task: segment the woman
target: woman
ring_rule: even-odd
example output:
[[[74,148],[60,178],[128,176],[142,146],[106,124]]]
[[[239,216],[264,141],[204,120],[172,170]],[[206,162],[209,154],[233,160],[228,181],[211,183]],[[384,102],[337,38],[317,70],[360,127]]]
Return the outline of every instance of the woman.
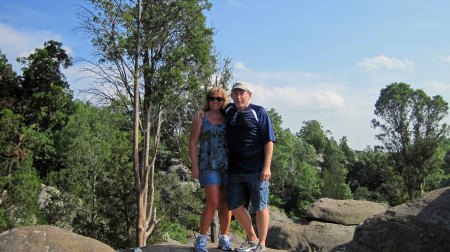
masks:
[[[228,161],[228,152],[225,134],[226,121],[225,120],[224,109],[228,102],[227,96],[224,90],[219,87],[213,87],[206,92],[203,110],[205,111],[201,120],[197,120],[193,119],[190,133],[189,148],[189,157],[191,161],[193,176],[199,180],[201,185],[204,189],[206,201],[201,217],[200,224],[200,233],[197,237],[194,246],[195,251],[200,252],[207,252],[207,231],[214,217],[216,209],[218,209],[219,215],[220,231],[218,247],[223,250],[227,251],[231,251],[231,245],[228,237],[228,233],[231,220],[231,213],[228,209],[227,205],[226,192]],[[197,155],[197,145],[200,141],[200,149]]]

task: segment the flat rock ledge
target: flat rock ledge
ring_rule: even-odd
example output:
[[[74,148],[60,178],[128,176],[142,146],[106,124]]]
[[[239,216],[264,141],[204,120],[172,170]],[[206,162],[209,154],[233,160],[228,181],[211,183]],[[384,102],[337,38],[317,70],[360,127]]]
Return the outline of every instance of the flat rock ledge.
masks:
[[[21,227],[11,229],[0,234],[0,252],[17,252],[22,251],[45,252],[115,252],[115,250],[109,246],[101,242],[91,238],[76,234],[67,230],[52,226],[46,225],[39,225],[41,226]]]
[[[193,244],[181,245],[169,245],[164,244],[160,245],[151,245],[140,248],[143,252],[193,252]],[[208,248],[208,252],[225,252],[222,250],[218,249],[216,244],[210,244]],[[268,248],[267,248],[266,252],[288,252],[285,250],[279,250]],[[134,250],[132,249],[128,249],[119,251],[117,252],[134,252]],[[235,248],[238,246],[235,244],[233,244],[233,248]]]

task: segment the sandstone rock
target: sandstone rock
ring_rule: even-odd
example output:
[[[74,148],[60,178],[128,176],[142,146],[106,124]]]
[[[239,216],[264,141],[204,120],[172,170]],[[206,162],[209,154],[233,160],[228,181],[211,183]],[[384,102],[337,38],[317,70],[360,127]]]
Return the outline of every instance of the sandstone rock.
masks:
[[[350,226],[314,221],[304,221],[297,223],[278,223],[270,226],[266,243],[270,247],[278,249],[285,249],[289,251],[336,251],[336,249],[344,246],[352,240],[354,232],[355,226]]]
[[[389,210],[385,213],[376,215],[368,219],[356,228],[352,244],[352,250],[368,252],[373,251],[406,251],[410,252],[419,251],[450,251],[450,187],[446,187],[427,193],[422,197],[410,202],[395,207]]]
[[[283,209],[280,209],[276,207],[269,205],[270,217],[270,222],[271,224],[288,222],[292,222],[292,221],[286,214]]]
[[[347,225],[356,225],[361,223],[369,217],[379,213],[387,210],[388,206],[384,204],[367,201],[349,200],[338,200],[326,198],[321,198],[315,202],[307,209],[306,213],[306,217],[313,219],[324,220],[322,221],[330,222]]]
[[[24,251],[43,252],[114,252],[115,250],[109,246],[94,239],[82,236],[60,228],[46,225],[41,226],[21,227],[11,229],[0,234],[0,252]]]
[[[268,235],[266,240],[266,244],[278,249],[284,249],[289,251],[310,252],[312,251],[308,243],[303,236],[304,235],[301,231],[297,224],[291,223],[278,223],[273,225],[269,228]]]

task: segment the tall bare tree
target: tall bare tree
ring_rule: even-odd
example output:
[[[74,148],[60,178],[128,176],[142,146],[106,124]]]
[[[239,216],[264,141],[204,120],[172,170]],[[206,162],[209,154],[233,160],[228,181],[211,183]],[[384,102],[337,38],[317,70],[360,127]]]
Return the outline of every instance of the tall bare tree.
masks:
[[[205,0],[90,0],[86,6],[81,7],[80,12],[81,29],[88,35],[97,51],[98,61],[92,63],[95,67],[88,69],[96,78],[95,85],[89,91],[105,99],[121,100],[130,113],[130,125],[133,131],[133,158],[134,180],[138,210],[136,222],[136,245],[140,247],[145,245],[148,238],[160,220],[157,218],[155,203],[155,183],[154,179],[155,167],[165,115],[178,110],[182,113],[182,105],[192,98],[192,91],[207,85],[213,71],[212,40],[213,31],[206,26],[203,12],[212,6]]]

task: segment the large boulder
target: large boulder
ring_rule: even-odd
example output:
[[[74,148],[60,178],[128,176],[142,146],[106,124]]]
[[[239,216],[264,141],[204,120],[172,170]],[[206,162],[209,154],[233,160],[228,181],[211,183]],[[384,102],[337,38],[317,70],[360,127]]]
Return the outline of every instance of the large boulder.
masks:
[[[318,200],[307,209],[306,217],[310,220],[303,220],[298,222],[294,222],[282,214],[274,212],[271,208],[271,222],[266,243],[269,247],[291,251],[346,251],[353,237],[356,225],[361,223],[367,218],[376,214],[388,210],[388,205],[366,201],[348,200],[336,200],[327,198],[323,198]]]
[[[388,208],[388,206],[384,204],[367,201],[351,200],[338,200],[327,198],[321,198],[315,202],[307,209],[306,213],[306,217],[313,219],[323,220],[321,221],[329,222],[346,225],[356,225],[362,223],[366,219],[376,214],[386,211]]]
[[[284,211],[285,210],[269,205],[270,217],[270,224],[281,223],[288,222],[292,222],[292,219],[289,218]]]
[[[406,251],[410,252],[421,251],[450,251],[450,187],[447,187],[426,193],[423,197],[395,207],[381,214],[376,215],[366,220],[356,228],[352,244],[352,251],[362,251],[366,252],[377,251]]]
[[[302,221],[298,223],[288,222],[281,222],[273,224],[269,228],[266,244],[269,247],[277,249],[282,249],[290,251],[334,251],[344,246],[352,240],[354,232],[355,226],[349,226],[323,222],[313,221]]]
[[[0,252],[24,251],[45,252],[114,252],[115,250],[109,246],[89,237],[85,237],[57,227],[46,225],[40,225],[42,226],[20,227],[11,229],[0,234]]]

